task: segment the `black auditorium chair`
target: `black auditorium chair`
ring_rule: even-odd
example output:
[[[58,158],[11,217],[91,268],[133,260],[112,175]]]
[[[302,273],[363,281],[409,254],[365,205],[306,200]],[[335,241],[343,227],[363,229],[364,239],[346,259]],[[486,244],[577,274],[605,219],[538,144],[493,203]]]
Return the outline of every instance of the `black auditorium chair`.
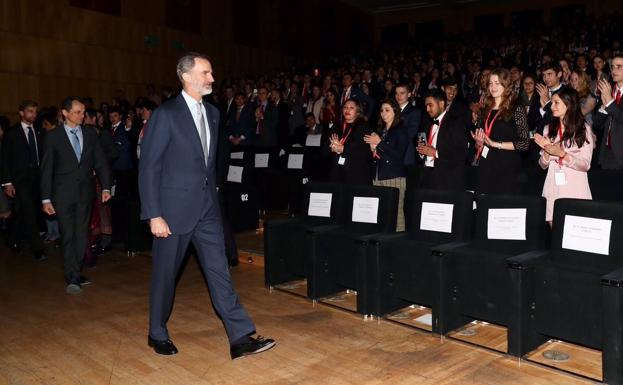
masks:
[[[303,192],[305,184],[309,182],[310,175],[309,171],[310,165],[310,156],[303,147],[291,147],[286,154],[286,171],[284,176],[287,181],[288,213],[291,215],[298,213],[303,202],[302,201],[304,196]]]
[[[439,315],[439,333],[445,334],[474,320],[479,320],[504,326],[511,330],[513,319],[512,312],[512,287],[506,259],[537,250],[544,250],[547,230],[545,219],[545,200],[541,197],[480,194],[476,196],[476,216],[474,240],[468,244],[457,247],[440,248],[432,252],[446,260],[449,275],[442,279],[445,306]]]
[[[268,220],[265,224],[264,236],[265,284],[271,287],[283,283],[309,277],[309,257],[306,245],[307,230],[313,227],[342,224],[342,218],[343,194],[344,184],[318,182],[305,185],[301,209],[294,218]]]
[[[254,170],[256,178],[256,184],[259,195],[259,206],[262,211],[273,209],[283,210],[287,208],[288,198],[288,187],[286,175],[285,166],[287,159],[286,153],[277,148],[271,147],[255,147],[254,163]],[[268,158],[267,164],[262,161]]]
[[[588,173],[588,178],[593,200],[606,201],[623,201],[623,170],[612,170],[595,168],[590,170]]]
[[[367,291],[358,293],[371,315],[380,317],[412,304],[416,304],[432,308],[433,318],[433,332],[438,332],[438,317],[442,304],[442,272],[445,267],[443,259],[432,253],[432,249],[439,249],[439,244],[457,246],[459,242],[465,242],[471,240],[474,214],[473,207],[474,197],[471,192],[461,192],[420,189],[413,193],[407,192],[411,196],[412,206],[411,223],[407,232],[388,235],[370,240],[367,247]]]
[[[512,258],[508,261],[516,298],[522,299],[514,303],[518,327],[512,332],[514,355],[523,356],[547,340],[552,338],[602,350],[602,370],[604,382],[610,384],[623,384],[623,205],[619,203],[569,199],[558,199],[555,204],[551,247],[546,251]]]
[[[259,195],[256,185],[255,170],[253,166],[253,161],[254,153],[250,149],[237,147],[231,151],[227,173],[226,182],[223,187],[224,201],[227,213],[232,225],[233,231],[238,232],[257,228],[259,216]]]
[[[344,221],[343,226],[324,226],[312,228],[308,232],[308,251],[311,257],[311,273],[308,279],[308,297],[315,300],[349,289],[354,290],[365,290],[365,248],[362,244],[369,237],[376,237],[382,233],[395,233],[398,201],[398,190],[390,187],[355,185],[346,187],[344,203],[341,208]],[[362,310],[366,314],[365,306],[360,304],[358,299],[358,311]],[[357,214],[367,210],[367,217],[363,218]],[[379,206],[375,213],[373,207],[372,202],[376,202]]]

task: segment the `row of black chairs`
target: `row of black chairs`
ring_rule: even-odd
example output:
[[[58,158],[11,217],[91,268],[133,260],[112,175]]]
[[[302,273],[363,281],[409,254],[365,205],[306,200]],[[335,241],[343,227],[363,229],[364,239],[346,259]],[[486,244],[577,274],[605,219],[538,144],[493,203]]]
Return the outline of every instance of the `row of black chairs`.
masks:
[[[265,284],[271,287],[302,278],[307,279],[307,298],[318,300],[348,289],[357,292],[357,313],[382,317],[413,304],[432,308],[432,332],[445,335],[477,319],[507,327],[508,355],[523,357],[551,338],[602,350],[603,382],[623,385],[623,203],[560,199],[556,202],[552,232],[545,221],[545,200],[540,196],[475,195],[469,192],[453,192],[418,190],[411,192],[410,223],[406,232],[394,233],[398,193],[396,189],[371,186],[346,186],[324,183],[311,183],[305,188],[303,211],[298,217],[267,222],[265,233]],[[362,201],[377,209],[375,220],[356,214]]]

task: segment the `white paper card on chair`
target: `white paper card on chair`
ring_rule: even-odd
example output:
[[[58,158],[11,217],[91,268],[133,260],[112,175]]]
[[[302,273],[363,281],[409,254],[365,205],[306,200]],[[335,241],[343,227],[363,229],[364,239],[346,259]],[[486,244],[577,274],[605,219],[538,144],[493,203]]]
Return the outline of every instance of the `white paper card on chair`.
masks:
[[[255,168],[267,168],[268,166],[269,158],[269,154],[267,153],[257,153],[259,154],[255,154]]]
[[[601,219],[569,215],[565,215],[562,243],[562,248],[605,255],[609,255],[609,250],[610,236],[612,221],[610,220]]]
[[[229,168],[227,177],[227,181],[230,182],[238,183],[242,183],[242,181],[243,167],[230,165]]]
[[[305,145],[307,147],[320,147],[321,143],[321,135],[319,134],[315,134],[317,135],[307,135]]]
[[[488,234],[488,239],[511,240],[526,240],[526,208],[518,208],[516,209],[489,209],[488,214]]]
[[[303,167],[303,162],[304,154],[289,154],[288,158],[287,167],[289,169],[302,169]]]
[[[372,223],[376,224],[378,222],[377,219],[379,202],[379,198],[375,197],[353,197],[352,217],[352,221],[355,222]]]
[[[420,221],[420,229],[425,230],[439,232],[451,233],[452,228],[453,204],[449,204],[426,202],[422,202],[422,205]]]
[[[309,216],[324,217],[330,217],[331,206],[332,200],[332,193],[316,193],[312,192],[309,199],[308,214]]]
[[[230,159],[243,159],[244,155],[244,152],[240,151],[241,152],[231,152],[230,155]]]

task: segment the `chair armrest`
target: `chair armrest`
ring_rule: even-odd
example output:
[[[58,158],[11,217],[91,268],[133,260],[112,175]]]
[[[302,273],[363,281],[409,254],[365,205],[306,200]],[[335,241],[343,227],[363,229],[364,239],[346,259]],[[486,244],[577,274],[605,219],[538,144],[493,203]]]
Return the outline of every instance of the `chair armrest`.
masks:
[[[317,234],[339,229],[343,227],[342,225],[321,225],[319,226],[315,226],[311,227],[306,230],[307,234]]]
[[[547,255],[549,254],[549,250],[536,250],[517,255],[507,258],[507,267],[514,269],[523,270],[531,267],[541,260]]]
[[[373,245],[377,246],[381,243],[393,240],[406,238],[408,236],[404,231],[399,233],[379,233],[368,235],[363,237],[367,243]]]
[[[436,245],[431,248],[432,254],[434,256],[438,256],[440,257],[445,255],[452,250],[461,247],[466,246],[472,243],[473,242],[455,241],[453,242],[446,243],[444,244]]]
[[[613,271],[601,277],[601,286],[623,287],[623,268],[619,268],[619,269]]]

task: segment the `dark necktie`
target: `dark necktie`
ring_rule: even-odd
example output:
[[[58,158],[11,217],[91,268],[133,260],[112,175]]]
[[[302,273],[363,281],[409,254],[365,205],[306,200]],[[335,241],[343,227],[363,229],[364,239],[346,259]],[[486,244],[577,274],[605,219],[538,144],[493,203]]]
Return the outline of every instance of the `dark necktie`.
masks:
[[[39,162],[36,144],[34,132],[33,128],[30,126],[28,126],[28,141],[30,156],[30,162],[31,166],[38,166]]]

